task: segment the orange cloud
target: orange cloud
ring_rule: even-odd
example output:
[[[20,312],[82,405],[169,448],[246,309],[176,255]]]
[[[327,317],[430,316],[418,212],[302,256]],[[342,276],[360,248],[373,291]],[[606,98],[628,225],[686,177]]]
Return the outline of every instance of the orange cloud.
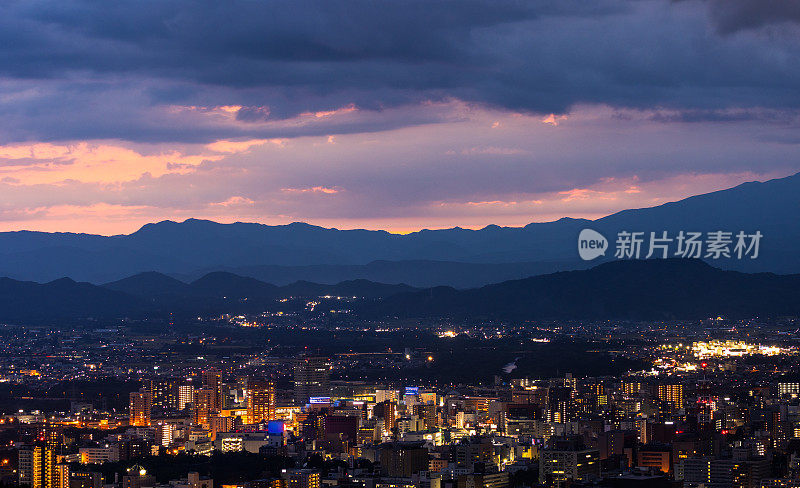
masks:
[[[316,118],[323,118],[344,114],[355,112],[359,109],[352,103],[348,105],[334,110],[327,111],[305,112],[300,114],[301,117],[306,116],[312,116]]]
[[[213,161],[221,159],[223,155],[205,154],[189,154],[176,150],[165,151],[152,154],[144,154],[124,146],[107,143],[80,142],[72,144],[24,144],[0,146],[0,178],[13,177],[23,184],[55,184],[70,180],[97,183],[115,183],[135,180],[145,174],[149,174],[155,177],[170,173],[186,173],[205,161]]]
[[[540,121],[543,123],[548,124],[553,126],[557,126],[563,121],[568,119],[568,115],[556,115],[552,113]]]
[[[215,152],[230,153],[238,153],[246,151],[255,146],[258,146],[270,143],[280,147],[284,147],[287,141],[284,139],[251,139],[253,140],[238,141],[220,140],[205,146],[206,148]]]

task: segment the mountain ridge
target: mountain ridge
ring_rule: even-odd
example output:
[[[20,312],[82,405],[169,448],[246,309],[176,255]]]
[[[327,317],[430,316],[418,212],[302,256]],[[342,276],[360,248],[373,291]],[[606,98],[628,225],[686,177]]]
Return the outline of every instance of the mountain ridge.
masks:
[[[652,232],[704,231],[760,231],[765,235],[759,260],[724,259],[712,263],[716,266],[750,272],[769,271],[781,273],[800,273],[800,256],[795,249],[800,237],[800,221],[794,217],[800,212],[800,173],[788,177],[742,184],[734,187],[646,208],[623,210],[596,220],[562,218],[551,222],[531,223],[521,227],[503,227],[491,224],[475,231],[458,227],[401,234],[361,229],[341,230],[297,222],[279,226],[244,222],[225,224],[199,219],[185,219],[182,223],[168,220],[147,224],[129,235],[103,236],[89,234],[22,231],[0,233],[0,275],[20,280],[47,281],[66,275],[83,282],[105,283],[150,270],[181,277],[197,277],[212,271],[227,271],[285,284],[300,280],[336,282],[361,278],[385,282],[404,269],[413,286],[447,285],[465,288],[521,277],[520,273],[535,274],[588,267],[576,254],[577,234],[587,226],[610,238],[622,230]],[[375,262],[394,262],[394,272],[374,273]],[[429,263],[450,263],[435,269]]]
[[[771,273],[744,273],[716,268],[698,260],[669,259],[618,261],[600,264],[587,270],[564,271],[503,282],[465,290],[442,286],[423,289],[358,280],[327,285],[299,281],[282,287],[223,272],[211,273],[191,283],[183,283],[160,273],[147,272],[101,286],[65,278],[43,283],[0,278],[0,320],[33,323],[49,320],[149,318],[180,316],[191,317],[229,313],[259,313],[276,308],[281,298],[301,299],[296,306],[304,306],[307,300],[325,296],[362,297],[348,305],[356,316],[368,320],[444,318],[449,319],[487,319],[507,321],[552,320],[693,320],[719,316],[738,318],[790,316],[800,316],[800,274],[782,275]]]

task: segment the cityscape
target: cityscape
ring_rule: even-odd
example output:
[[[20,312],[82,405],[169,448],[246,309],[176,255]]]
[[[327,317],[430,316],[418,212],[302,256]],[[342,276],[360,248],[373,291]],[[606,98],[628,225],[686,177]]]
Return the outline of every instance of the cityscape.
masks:
[[[800,488],[800,0],[0,0],[0,488]]]
[[[74,328],[3,326],[0,369],[3,484],[38,488],[169,487],[291,487],[632,486],[689,486],[774,487],[797,486],[800,469],[800,323],[797,318],[728,320],[718,317],[698,321],[563,323],[377,323],[319,311],[288,321],[281,315],[203,317],[212,324],[199,333],[193,323],[121,324],[103,328]]]

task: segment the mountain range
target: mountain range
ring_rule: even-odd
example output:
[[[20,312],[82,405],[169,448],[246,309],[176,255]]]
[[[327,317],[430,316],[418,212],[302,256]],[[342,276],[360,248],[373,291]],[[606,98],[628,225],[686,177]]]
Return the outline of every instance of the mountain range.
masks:
[[[228,313],[256,313],[280,310],[282,298],[300,299],[295,306],[304,307],[308,300],[323,302],[326,296],[360,297],[346,305],[358,317],[367,319],[480,318],[519,321],[546,319],[618,319],[641,320],[698,319],[720,316],[741,317],[800,315],[800,275],[753,274],[718,269],[698,260],[676,259],[658,260],[611,261],[586,270],[553,273],[463,290],[447,287],[435,287],[421,290],[405,285],[380,284],[364,280],[348,281],[333,285],[299,282],[280,287],[251,278],[224,272],[212,272],[188,284],[157,272],[146,272],[100,286],[64,278],[43,284],[0,278],[0,321],[25,324],[59,320],[190,317]]]
[[[564,218],[553,222],[529,224],[523,227],[502,227],[491,225],[479,230],[462,229],[424,230],[404,235],[382,231],[329,229],[301,223],[274,226],[251,223],[222,224],[193,218],[182,222],[165,221],[146,225],[132,234],[112,236],[24,231],[0,233],[0,275],[18,280],[48,282],[65,276],[97,284],[152,270],[191,282],[213,271],[225,271],[282,286],[301,280],[329,284],[356,279],[424,287],[445,285],[457,288],[470,288],[507,280],[560,271],[582,269],[611,259],[611,254],[589,263],[579,260],[576,239],[581,229],[590,228],[604,234],[612,244],[618,231],[667,232],[673,236],[679,231],[760,231],[763,236],[758,259],[723,259],[710,261],[715,267],[751,272],[800,273],[800,218],[800,173],[786,178],[750,183],[649,208],[627,210],[596,220]]]
[[[45,283],[40,283],[0,278],[0,321],[23,323],[35,323],[57,320],[144,318],[162,318],[168,315],[186,316],[213,315],[227,313],[259,313],[270,308],[275,310],[278,298],[315,298],[325,296],[357,297],[369,300],[417,290],[409,286],[375,283],[364,280],[353,280],[330,285],[300,281],[282,287],[225,272],[212,272],[188,284],[158,272],[145,272],[116,281],[99,285],[63,278]]]
[[[422,317],[485,318],[521,321],[543,319],[612,319],[645,320],[700,319],[715,317],[736,318],[795,316],[800,312],[800,275],[778,275],[770,273],[746,273],[717,269],[699,260],[683,259],[652,259],[608,262],[587,270],[562,272],[509,281],[468,290],[440,287],[394,295],[367,305],[363,313],[377,317],[418,318]]]

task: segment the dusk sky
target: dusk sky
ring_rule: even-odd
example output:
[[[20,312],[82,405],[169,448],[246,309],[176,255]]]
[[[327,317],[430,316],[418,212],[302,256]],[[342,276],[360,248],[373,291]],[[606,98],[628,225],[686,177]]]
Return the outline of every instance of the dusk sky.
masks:
[[[595,218],[626,208],[649,206],[750,181],[786,176],[800,171],[800,2],[789,0],[556,0],[552,1],[438,0],[258,0],[194,1],[6,0],[0,4],[0,230],[23,229],[111,234],[132,232],[146,222],[200,218],[280,224],[298,221],[341,228],[385,229],[396,232],[456,226],[478,228],[490,224],[518,226],[565,216]]]

